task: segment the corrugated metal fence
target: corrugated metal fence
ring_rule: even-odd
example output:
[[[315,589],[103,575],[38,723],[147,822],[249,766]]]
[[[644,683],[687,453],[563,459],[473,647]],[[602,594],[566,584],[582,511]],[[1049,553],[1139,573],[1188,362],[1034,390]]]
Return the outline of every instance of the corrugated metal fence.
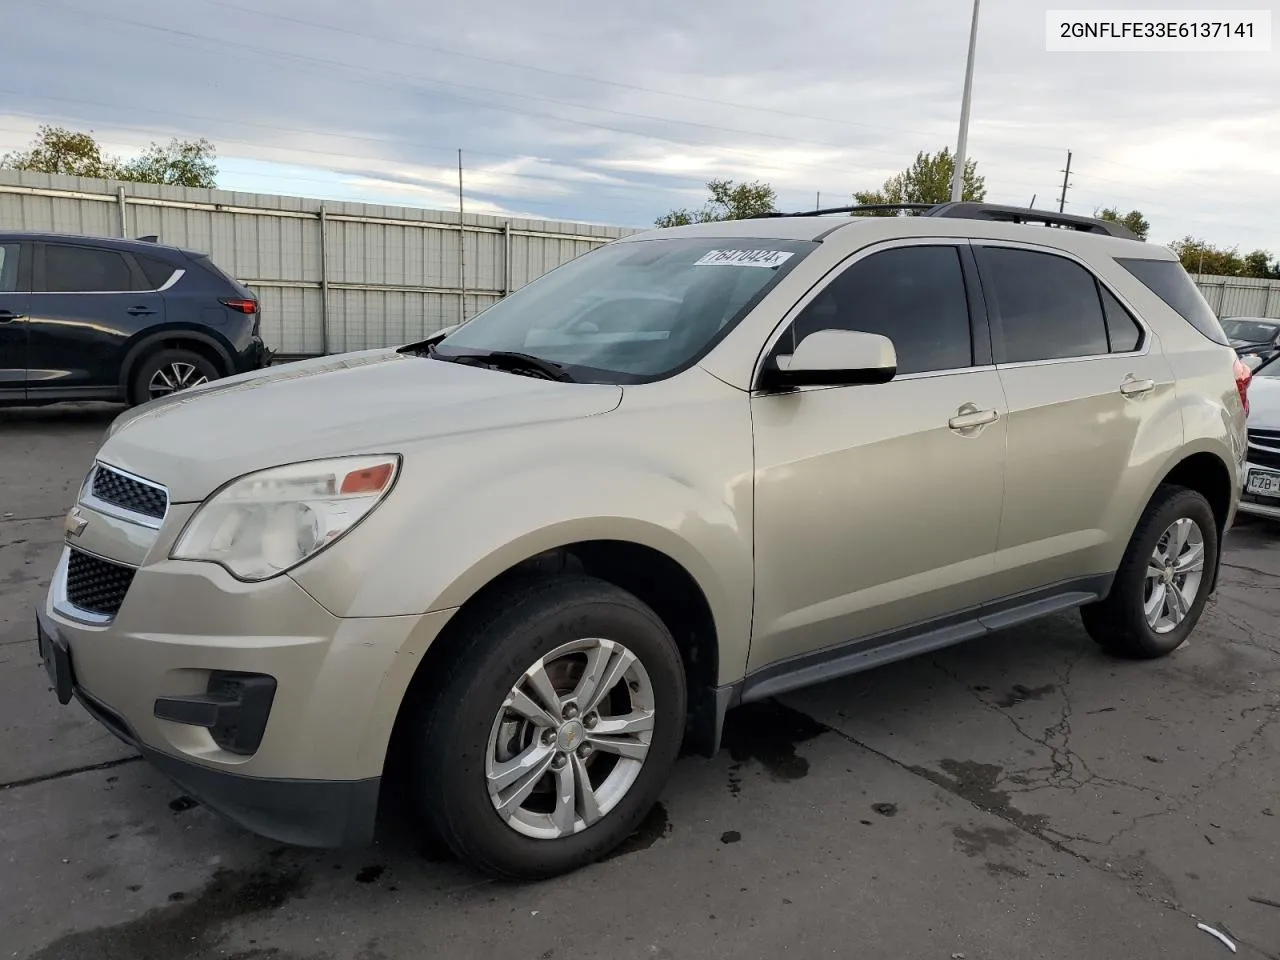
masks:
[[[262,302],[264,339],[282,355],[312,355],[403,344],[460,321],[556,266],[633,229],[466,214],[460,227],[457,212],[110,181],[4,170],[0,172],[0,228],[118,237],[156,235],[164,242],[208,253],[219,265],[256,291]],[[1219,316],[1280,316],[1280,281],[1200,275],[1194,279]]]
[[[1280,319],[1280,280],[1273,280],[1205,275],[1192,275],[1202,292],[1219,317],[1264,317]]]
[[[635,231],[622,228],[466,214],[460,227],[457,212],[110,181],[0,170],[0,228],[115,237],[158,236],[162,242],[210,254],[216,263],[255,291],[262,302],[263,338],[283,356],[331,353],[410,342],[470,316],[547,271],[595,247]]]

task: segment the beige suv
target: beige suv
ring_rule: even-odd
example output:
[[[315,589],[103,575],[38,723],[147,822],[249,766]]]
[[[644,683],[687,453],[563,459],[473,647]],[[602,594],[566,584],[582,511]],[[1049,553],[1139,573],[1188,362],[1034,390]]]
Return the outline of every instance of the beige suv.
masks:
[[[385,772],[407,763],[419,817],[465,860],[500,877],[550,876],[598,859],[634,830],[660,793],[681,747],[714,754],[728,709],[1078,606],[1089,635],[1114,654],[1156,658],[1177,649],[1197,622],[1217,576],[1220,542],[1239,502],[1248,375],[1186,273],[1168,250],[1127,238],[1115,224],[963,203],[892,217],[798,215],[683,227],[625,237],[562,266],[443,336],[404,347],[323,358],[233,377],[135,408],[113,424],[66,522],[66,545],[38,620],[41,650],[61,702],[73,699],[194,795],[249,829],[294,844],[329,846],[368,841]]]

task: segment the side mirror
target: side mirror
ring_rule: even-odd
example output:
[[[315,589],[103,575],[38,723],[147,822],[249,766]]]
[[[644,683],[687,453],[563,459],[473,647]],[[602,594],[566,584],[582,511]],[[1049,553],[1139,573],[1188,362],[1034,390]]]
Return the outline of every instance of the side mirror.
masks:
[[[791,356],[778,356],[776,369],[765,371],[766,386],[785,388],[814,385],[823,386],[878,384],[892,380],[897,371],[896,352],[891,339],[877,334],[836,329],[827,329],[814,332],[803,339]]]

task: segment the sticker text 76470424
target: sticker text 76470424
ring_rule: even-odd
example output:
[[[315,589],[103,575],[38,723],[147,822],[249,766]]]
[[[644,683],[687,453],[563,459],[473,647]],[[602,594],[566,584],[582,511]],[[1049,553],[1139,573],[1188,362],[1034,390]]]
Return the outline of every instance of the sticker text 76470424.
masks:
[[[793,256],[792,252],[761,249],[731,249],[727,250],[712,250],[699,259],[694,265],[718,265],[772,268],[779,266]]]

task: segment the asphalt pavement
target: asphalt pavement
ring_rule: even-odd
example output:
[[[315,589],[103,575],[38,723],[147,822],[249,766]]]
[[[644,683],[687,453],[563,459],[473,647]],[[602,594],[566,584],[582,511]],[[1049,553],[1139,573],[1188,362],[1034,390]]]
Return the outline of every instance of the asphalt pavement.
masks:
[[[496,883],[473,874],[418,838],[410,819],[393,813],[368,849],[337,853],[287,848],[249,835],[192,801],[74,706],[59,707],[37,662],[32,610],[46,589],[62,536],[61,523],[116,407],[0,410],[0,960],[407,960],[474,957],[489,960],[744,958],[810,957],[991,960],[1280,957],[1280,526],[1242,521],[1228,536],[1220,590],[1188,644],[1165,660],[1138,664],[1107,658],[1089,641],[1073,613],[730,713],[725,748],[715,759],[682,758],[662,800],[627,846],[608,860],[559,880],[523,885]],[[1232,941],[1236,954],[1200,923]]]

